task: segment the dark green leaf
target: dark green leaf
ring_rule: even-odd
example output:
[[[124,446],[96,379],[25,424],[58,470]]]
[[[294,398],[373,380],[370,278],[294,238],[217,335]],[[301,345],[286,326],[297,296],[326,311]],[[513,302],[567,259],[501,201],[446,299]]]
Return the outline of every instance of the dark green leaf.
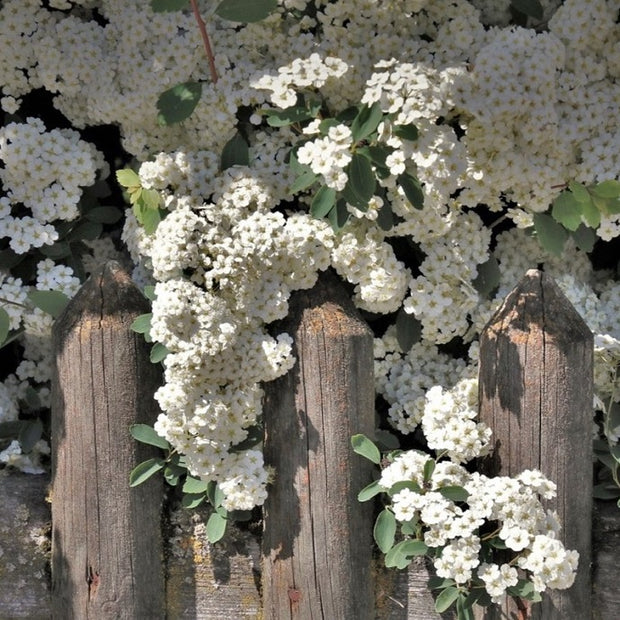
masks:
[[[506,549],[508,548],[504,540],[499,537],[500,536],[496,536],[488,540],[490,545],[494,548],[499,549]]]
[[[349,204],[359,209],[366,210],[369,202],[374,194],[376,183],[376,179],[369,160],[365,157],[355,152],[347,168],[348,180],[345,188],[343,192],[343,196]]]
[[[534,228],[539,241],[542,247],[547,251],[557,256],[561,255],[565,243],[568,236],[568,231],[559,224],[549,215],[545,213],[535,213],[533,217],[534,221]]]
[[[295,194],[308,188],[314,184],[317,181],[318,177],[310,168],[298,176],[292,185],[290,189],[291,193]]]
[[[467,490],[459,486],[453,485],[439,488],[438,492],[446,498],[454,502],[464,502],[468,500],[469,494]]]
[[[422,323],[412,314],[407,313],[403,308],[397,313],[396,324],[396,332],[397,340],[402,352],[407,353],[413,345],[420,341],[422,330]]]
[[[581,223],[581,218],[582,214],[581,203],[576,198],[574,194],[570,191],[564,191],[554,200],[551,213],[553,218],[567,229],[573,231],[577,229]]]
[[[409,124],[405,125],[393,125],[392,132],[399,138],[411,141],[415,141],[419,138],[419,133],[417,127],[413,124]]]
[[[314,104],[309,107],[305,106],[295,106],[284,109],[270,109],[265,111],[267,118],[267,124],[273,127],[281,127],[286,126],[315,118],[320,108],[320,104]]]
[[[456,603],[456,608],[458,620],[475,620],[475,618],[472,606],[474,602],[470,602],[465,594],[461,592],[458,597]]]
[[[166,482],[171,486],[175,486],[180,482],[180,477],[186,473],[186,469],[179,467],[179,466],[168,463],[164,469],[163,475]]]
[[[222,152],[220,168],[222,171],[227,169],[236,165],[245,166],[249,166],[249,148],[248,144],[241,134],[238,131],[225,145]]]
[[[395,567],[400,569],[404,568],[410,563],[411,559],[416,556],[424,555],[428,552],[428,548],[422,540],[406,540],[398,543],[391,548],[387,553],[385,557],[385,563],[386,567]]]
[[[507,593],[515,597],[519,597],[534,602],[540,602],[542,598],[541,594],[534,589],[534,585],[531,581],[523,579],[519,579],[517,585],[507,588]]]
[[[117,180],[120,185],[127,188],[134,187],[141,187],[141,182],[139,177],[137,173],[133,170],[129,168],[124,168],[126,169],[116,170],[116,176]]]
[[[71,231],[68,237],[70,241],[86,240],[90,241],[100,238],[103,228],[101,223],[90,221],[83,221]]]
[[[65,308],[69,301],[69,298],[63,293],[59,291],[43,291],[35,290],[28,293],[28,297],[31,303],[36,307],[51,315],[54,319],[58,318]]]
[[[130,327],[131,330],[137,333],[148,333],[151,327],[152,313],[147,313],[138,316],[132,323]]]
[[[151,7],[154,12],[170,12],[178,10],[185,8],[189,6],[189,0],[151,0]]]
[[[229,21],[245,23],[257,22],[267,17],[276,10],[278,4],[277,0],[222,0],[215,10],[215,13],[221,18]]]
[[[182,507],[188,509],[193,509],[200,505],[204,501],[206,497],[206,493],[200,493],[198,494],[184,494],[182,498],[181,503]]]
[[[350,216],[347,207],[346,201],[342,198],[337,201],[335,206],[329,212],[327,217],[333,230],[337,233],[344,228]]]
[[[141,463],[131,471],[129,479],[131,487],[135,487],[144,482],[153,475],[164,467],[165,463],[164,459],[158,458],[151,458]]]
[[[43,255],[52,259],[56,261],[68,257],[72,252],[71,247],[68,242],[62,241],[58,241],[52,245],[46,245],[41,247],[40,251]]]
[[[0,251],[0,269],[9,271],[10,270],[24,260],[27,255],[23,254],[18,255],[9,248]],[[45,250],[44,249],[53,246],[42,246],[41,251]]]
[[[374,497],[378,494],[385,490],[380,486],[378,481],[374,481],[365,487],[359,492],[357,497],[358,501],[363,502],[367,501]]]
[[[157,363],[162,361],[168,355],[169,351],[163,344],[159,343],[155,343],[151,350],[150,355],[150,361],[153,363]]]
[[[18,436],[20,432],[22,427],[26,423],[22,420],[14,420],[16,421],[0,422],[0,439],[14,438]]]
[[[351,438],[351,442],[354,452],[366,458],[376,464],[379,464],[381,460],[380,452],[374,443],[369,438],[362,434],[356,434]]]
[[[351,129],[354,142],[358,142],[369,136],[371,134],[376,130],[383,116],[379,103],[375,102],[371,106],[363,105],[352,123]]]
[[[10,329],[10,318],[7,312],[4,308],[0,308],[0,346],[4,343],[8,336]]]
[[[153,427],[146,424],[134,424],[130,426],[130,433],[134,439],[142,443],[155,446],[164,450],[168,450],[170,446],[169,442],[157,434]]]
[[[592,229],[582,224],[577,230],[572,233],[572,236],[578,248],[585,252],[591,252],[597,239],[596,234]]]
[[[21,448],[24,453],[28,453],[33,449],[35,444],[42,438],[43,426],[41,420],[37,419],[25,421],[20,430],[18,438]]]
[[[326,118],[320,122],[319,127],[319,131],[323,136],[327,135],[331,128],[341,124],[339,120],[335,118]]]
[[[396,520],[394,514],[386,508],[380,512],[375,522],[373,530],[373,537],[379,548],[383,553],[387,553],[394,544],[396,529]]]
[[[428,483],[431,479],[433,473],[435,469],[436,464],[434,459],[430,458],[426,461],[423,470],[423,479],[425,483]]]
[[[544,14],[542,5],[539,0],[511,0],[511,6],[520,13],[538,20],[542,19]]]
[[[189,81],[177,85],[163,92],[159,97],[157,102],[157,106],[159,113],[157,118],[159,124],[164,126],[174,124],[182,121],[186,119],[191,115],[199,101],[202,93],[202,84],[198,82]]]
[[[417,493],[421,493],[422,489],[420,485],[416,482],[412,480],[403,480],[397,482],[389,489],[388,494],[392,497],[399,492],[405,489],[407,489]]]
[[[615,499],[620,497],[620,487],[606,483],[604,484],[598,484],[594,486],[593,491],[593,497],[597,499],[606,500],[610,500]]]
[[[206,493],[208,487],[208,483],[201,479],[193,477],[188,475],[182,487],[182,491],[187,494],[199,494]]]
[[[453,605],[457,599],[459,595],[459,591],[455,586],[450,586],[443,590],[437,597],[435,601],[435,610],[439,613],[443,613],[449,609]]]
[[[394,215],[390,205],[389,201],[385,200],[384,201],[378,212],[377,221],[376,219],[377,224],[381,230],[387,231],[391,230],[394,225]]]
[[[232,451],[237,452],[244,451],[252,448],[256,446],[261,443],[264,439],[264,430],[261,426],[257,425],[249,428],[246,438],[232,448]]]
[[[336,190],[327,186],[321,186],[313,198],[310,208],[310,212],[313,217],[317,219],[320,219],[326,216],[335,204],[336,194]]]
[[[427,583],[428,588],[432,590],[439,589],[444,589],[451,586],[454,586],[455,584],[454,580],[446,578],[435,576],[431,576]]]
[[[101,206],[99,207],[95,207],[89,210],[85,214],[85,218],[91,221],[106,224],[113,224],[119,221],[122,217],[123,213],[119,208],[111,206]]]
[[[475,288],[483,299],[488,299],[497,288],[499,285],[501,273],[500,274],[499,263],[495,257],[490,257],[489,260],[482,264],[478,265],[477,270],[477,276],[472,283]]]
[[[407,198],[414,208],[419,209],[423,209],[424,198],[424,194],[420,183],[418,179],[409,173],[403,173],[397,178],[397,182],[403,190]]]
[[[219,541],[224,536],[227,524],[227,519],[217,512],[213,512],[208,519],[206,526],[206,535],[208,540],[212,543]]]

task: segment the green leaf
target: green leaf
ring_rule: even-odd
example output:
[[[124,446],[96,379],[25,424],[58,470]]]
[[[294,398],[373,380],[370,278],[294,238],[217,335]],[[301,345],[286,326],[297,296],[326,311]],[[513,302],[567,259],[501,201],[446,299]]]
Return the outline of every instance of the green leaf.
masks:
[[[141,206],[133,209],[138,221],[143,227],[147,234],[153,234],[162,220],[166,213],[165,210],[148,208]]]
[[[324,136],[328,135],[330,129],[341,124],[341,121],[335,118],[327,118],[322,120],[319,124],[319,130],[320,134]]]
[[[10,329],[10,318],[7,312],[4,308],[0,308],[0,346],[4,343],[8,336]]]
[[[191,115],[199,101],[202,93],[202,84],[199,82],[189,81],[177,85],[163,92],[158,98],[157,105],[159,112],[157,119],[159,125],[165,126],[181,122],[186,119]]]
[[[402,307],[397,314],[396,323],[396,331],[397,341],[401,351],[405,353],[409,351],[413,345],[420,341],[422,330],[422,323],[412,314],[407,313]]]
[[[497,288],[499,285],[501,273],[500,274],[499,264],[496,258],[492,256],[484,263],[477,266],[477,275],[472,283],[475,288],[483,299],[488,299]]]
[[[319,111],[321,106],[318,102],[312,102],[309,106],[303,105],[290,107],[283,109],[274,109],[264,110],[267,117],[267,124],[273,127],[282,127],[301,122],[307,120],[315,118]]]
[[[579,228],[572,233],[572,236],[578,248],[583,251],[588,253],[592,251],[597,238],[596,233],[590,228],[582,224]]]
[[[590,187],[590,191],[600,197],[605,198],[616,198],[620,196],[620,182],[616,180],[606,180]]]
[[[185,8],[189,5],[189,0],[151,0],[151,7],[154,12],[170,12],[178,10]]]
[[[221,157],[220,168],[223,171],[236,165],[243,166],[249,166],[249,148],[248,144],[241,134],[238,131],[226,144],[223,149]]]
[[[611,500],[616,499],[620,497],[620,487],[606,483],[594,485],[593,492],[593,497],[597,499],[606,500]]]
[[[161,196],[157,190],[153,189],[142,189],[140,199],[142,203],[146,208],[154,210],[158,209],[162,203]]]
[[[466,502],[469,496],[469,492],[464,488],[460,486],[454,485],[450,485],[452,486],[447,486],[437,489],[438,492],[447,499],[448,499],[454,502]]]
[[[362,434],[356,434],[351,438],[351,442],[354,452],[364,457],[374,463],[379,464],[381,460],[380,452],[376,446],[369,438]]]
[[[182,490],[184,493],[191,494],[199,494],[206,493],[208,487],[208,483],[201,479],[193,477],[188,475],[183,485]]]
[[[390,488],[388,492],[391,497],[403,490],[407,489],[417,493],[422,493],[422,489],[420,485],[416,481],[410,480],[402,480],[397,482]]]
[[[132,323],[130,326],[130,329],[135,332],[145,334],[149,332],[151,327],[152,313],[147,313],[138,316]]]
[[[87,240],[91,241],[100,238],[103,228],[101,223],[90,221],[84,221],[74,228],[73,228],[68,236],[69,241]]]
[[[119,208],[111,206],[102,206],[98,207],[95,207],[87,211],[84,217],[90,221],[105,224],[113,224],[119,221],[123,217],[123,213]]]
[[[206,497],[206,493],[192,494],[187,493],[183,495],[181,502],[182,507],[188,509],[193,509],[200,505],[204,501]]]
[[[419,180],[411,174],[405,172],[396,179],[398,183],[403,190],[406,197],[414,208],[419,209],[423,209],[424,199],[424,194]]]
[[[29,453],[33,449],[35,444],[41,439],[43,430],[43,425],[40,419],[26,420],[19,431],[18,439],[23,453]]]
[[[381,145],[370,145],[358,149],[357,152],[369,158],[375,166],[377,175],[381,178],[387,178],[391,173],[386,163],[387,157],[394,152],[394,148]]]
[[[341,198],[337,202],[335,206],[331,209],[327,216],[333,230],[337,233],[344,228],[351,214],[348,212],[346,200]]]
[[[293,195],[308,188],[314,184],[317,181],[318,177],[311,169],[307,169],[301,174],[297,178],[291,186],[290,190]]]
[[[163,344],[159,343],[155,343],[151,350],[150,355],[150,361],[153,363],[157,363],[162,361],[168,355],[169,351]]]
[[[321,186],[313,198],[310,208],[310,212],[313,217],[317,219],[320,219],[326,216],[335,204],[336,194],[336,190],[327,186]]]
[[[348,180],[343,192],[343,196],[349,204],[360,209],[366,209],[370,200],[374,194],[376,183],[376,179],[370,161],[365,157],[359,154],[355,153],[347,167]]]
[[[557,256],[561,255],[565,243],[568,237],[568,231],[559,224],[549,215],[545,213],[535,213],[533,217],[534,221],[534,228],[540,244],[547,251]]]
[[[168,463],[164,469],[163,475],[165,480],[171,486],[175,486],[180,482],[180,477],[186,473],[186,469],[178,466],[171,463]]]
[[[511,4],[512,8],[526,16],[539,20],[543,19],[544,13],[541,2],[538,0],[511,0]]]
[[[363,502],[370,500],[378,494],[385,490],[380,486],[378,481],[374,481],[365,487],[359,492],[357,497],[358,501]]]
[[[417,127],[413,124],[409,124],[405,125],[393,125],[392,132],[399,138],[411,141],[415,141],[419,138],[419,133]]]
[[[453,605],[457,599],[459,595],[459,590],[453,586],[449,586],[442,591],[437,597],[435,601],[435,610],[439,613],[443,613],[449,609]]]
[[[217,512],[213,512],[210,516],[207,522],[205,531],[208,540],[212,543],[219,541],[224,536],[227,524],[227,519]]]
[[[380,512],[375,522],[373,533],[374,540],[379,548],[383,553],[387,553],[394,544],[396,529],[396,520],[394,514],[386,508]]]
[[[124,168],[126,169],[116,170],[116,176],[117,180],[120,185],[127,188],[134,187],[141,187],[141,182],[139,177],[137,173],[133,170],[129,168]]]
[[[406,540],[398,543],[391,548],[387,553],[385,557],[385,563],[386,567],[390,567],[405,568],[410,562],[412,557],[424,555],[428,552],[428,547],[422,540]]]
[[[590,202],[590,195],[588,190],[583,184],[572,181],[568,185],[568,189],[572,192],[575,198],[579,202]]]
[[[165,463],[165,460],[160,458],[151,458],[139,464],[131,471],[129,479],[130,483],[130,487],[135,487],[144,482],[153,475],[164,467]]]
[[[257,22],[267,17],[276,10],[278,4],[277,0],[223,0],[214,11],[221,18],[229,21],[245,23],[250,23]]]
[[[55,244],[42,246],[39,250],[43,255],[52,259],[56,261],[70,256],[72,252],[71,247],[68,242],[62,241],[57,241]]]
[[[454,580],[446,578],[435,576],[431,576],[427,583],[428,588],[432,590],[439,589],[443,589],[455,585]]]
[[[581,223],[582,217],[582,211],[581,204],[572,192],[568,191],[563,191],[553,202],[551,214],[553,218],[567,229],[573,231],[577,229]]]
[[[376,130],[383,116],[379,103],[375,102],[371,106],[363,105],[352,123],[351,129],[354,142],[358,142],[369,136],[371,134]]]
[[[389,202],[390,201],[384,200],[383,204],[379,210],[376,222],[381,230],[388,231],[392,229],[394,225],[394,215]]]
[[[130,426],[130,433],[133,438],[142,443],[155,446],[164,450],[170,450],[170,445],[167,440],[166,440],[156,433],[153,427],[146,424],[134,424]]]
[[[507,588],[507,593],[514,597],[519,597],[534,602],[540,602],[542,599],[540,592],[536,591],[532,582],[524,579],[519,579],[517,585]]]
[[[473,609],[473,604],[464,593],[459,593],[456,604],[456,608],[458,620],[475,620]]]
[[[595,229],[600,225],[601,217],[601,212],[597,206],[594,203],[589,193],[587,201],[580,201],[581,210],[583,218],[588,226]]]
[[[54,319],[58,318],[65,308],[69,301],[69,297],[60,291],[43,291],[35,290],[28,293],[28,297],[31,303],[36,307],[51,315]]]
[[[433,473],[435,469],[436,464],[434,459],[430,458],[426,461],[423,470],[423,479],[425,483],[428,483],[431,479]]]
[[[154,301],[156,297],[155,292],[155,286],[153,285],[148,285],[144,287],[143,292],[144,296],[150,301]]]

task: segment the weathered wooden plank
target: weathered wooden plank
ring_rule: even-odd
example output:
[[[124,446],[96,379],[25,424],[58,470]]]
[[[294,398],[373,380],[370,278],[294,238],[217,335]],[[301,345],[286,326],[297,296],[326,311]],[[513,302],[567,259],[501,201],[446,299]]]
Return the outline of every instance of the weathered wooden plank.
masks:
[[[551,277],[538,270],[530,270],[486,326],[480,340],[480,418],[493,429],[494,454],[487,466],[493,474],[514,475],[525,469],[538,469],[557,484],[557,498],[550,502],[564,526],[561,536],[565,546],[580,551],[580,568],[572,589],[551,592],[540,605],[534,606],[532,617],[547,620],[591,617],[590,567],[592,496],[592,369],[593,345],[591,332]],[[511,604],[506,604],[505,613],[516,612]]]
[[[265,620],[303,619],[361,620],[374,618],[374,600],[371,573],[371,505],[357,502],[357,493],[372,479],[368,461],[352,453],[350,438],[355,433],[374,434],[374,403],[372,333],[359,316],[336,279],[325,274],[312,290],[296,293],[291,300],[290,317],[283,327],[294,337],[297,363],[287,375],[268,385],[265,407],[265,459],[276,471],[264,511],[263,552],[263,603]]]
[[[49,506],[45,500],[49,477],[45,475],[32,475],[13,472],[6,470],[0,470],[0,618],[10,619],[47,620],[50,616],[49,557],[49,535],[50,521]]]
[[[620,556],[620,510],[615,502],[609,502],[595,501],[593,528],[593,588],[592,592],[593,600],[593,620],[617,620],[620,608],[620,570],[618,560]]]
[[[138,422],[153,423],[158,411],[152,395],[160,381],[160,369],[149,361],[148,348],[141,336],[132,332],[129,327],[136,316],[149,310],[148,303],[118,264],[111,262],[90,277],[55,324],[53,334],[56,353],[56,370],[52,388],[52,522],[52,605],[54,618],[164,618],[164,581],[160,519],[162,495],[161,478],[157,476],[133,490],[128,485],[128,472],[139,462],[153,455],[147,447],[133,440],[129,434],[130,425]]]

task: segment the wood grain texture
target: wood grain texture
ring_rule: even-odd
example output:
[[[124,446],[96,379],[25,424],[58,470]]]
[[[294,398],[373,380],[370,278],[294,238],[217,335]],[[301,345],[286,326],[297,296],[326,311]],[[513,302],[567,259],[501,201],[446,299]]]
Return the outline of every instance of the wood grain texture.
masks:
[[[370,566],[372,549],[372,505],[357,502],[357,494],[371,479],[370,463],[352,452],[350,441],[353,434],[360,433],[372,436],[374,429],[374,402],[372,332],[359,316],[335,277],[325,273],[313,289],[296,293],[291,300],[289,319],[283,327],[294,338],[297,363],[287,375],[268,385],[265,407],[265,461],[277,471],[264,510],[263,555],[263,603],[265,620],[293,618],[301,620],[362,620],[374,618],[374,600]]]
[[[52,606],[54,619],[164,618],[164,582],[161,533],[161,477],[155,477],[133,490],[128,484],[128,474],[139,462],[153,455],[149,448],[133,440],[129,433],[130,424],[141,422],[152,424],[158,414],[153,394],[160,381],[160,370],[148,359],[148,347],[141,336],[131,331],[129,327],[137,315],[150,311],[148,304],[128,276],[116,263],[110,262],[90,277],[55,324],[53,335],[57,358],[52,390],[52,521]]]
[[[49,557],[49,537],[50,519],[49,506],[45,500],[49,477],[45,475],[30,475],[6,470],[0,470],[0,618],[9,619],[47,620],[50,616]]]
[[[552,620],[591,618],[590,567],[592,496],[592,466],[593,338],[591,332],[551,277],[538,270],[530,270],[511,293],[483,331],[480,343],[480,418],[493,429],[494,455],[484,466],[491,473],[514,476],[525,469],[538,469],[557,484],[557,498],[547,505],[558,512],[563,528],[561,538],[566,546],[580,552],[580,566],[574,586],[568,590],[551,592],[540,605],[535,606],[531,617]],[[518,617],[516,609],[510,605],[505,610],[509,617]]]

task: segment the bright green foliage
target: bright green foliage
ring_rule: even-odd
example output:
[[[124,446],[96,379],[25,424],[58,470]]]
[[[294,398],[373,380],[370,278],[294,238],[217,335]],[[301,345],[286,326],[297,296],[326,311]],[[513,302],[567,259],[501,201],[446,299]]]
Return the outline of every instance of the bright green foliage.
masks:
[[[128,168],[116,171],[116,178],[119,183],[126,191],[128,199],[133,208],[133,212],[137,220],[143,227],[147,234],[152,234],[156,229],[159,223],[166,216],[166,211],[161,209],[162,201],[160,194],[156,190],[143,188],[140,179],[136,172]]]
[[[159,124],[163,126],[170,125],[181,122],[186,119],[191,115],[199,101],[202,93],[202,86],[201,82],[189,81],[177,85],[163,92],[159,97],[157,102],[157,106],[159,113],[157,119]]]
[[[396,526],[396,520],[393,513],[387,508],[380,512],[376,520],[373,531],[374,540],[381,551],[385,553],[391,549],[395,542]]]
[[[155,343],[152,348],[150,354],[150,361],[153,363],[157,363],[163,361],[170,351],[161,343]]]
[[[220,18],[234,22],[249,23],[257,22],[269,16],[277,8],[278,4],[277,0],[222,0],[215,10],[215,12]]]
[[[135,332],[143,334],[146,342],[152,342],[150,335],[151,323],[152,317],[152,313],[147,313],[137,317],[131,324],[130,329]]]

